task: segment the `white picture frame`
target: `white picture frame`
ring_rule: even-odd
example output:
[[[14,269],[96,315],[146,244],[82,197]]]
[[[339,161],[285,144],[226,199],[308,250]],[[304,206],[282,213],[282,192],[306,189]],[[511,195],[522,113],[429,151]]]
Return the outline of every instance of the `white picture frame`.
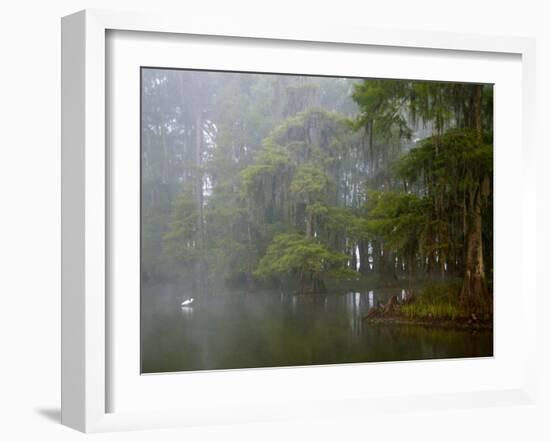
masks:
[[[535,354],[534,323],[537,305],[534,272],[524,257],[536,255],[535,212],[536,190],[534,169],[535,45],[533,39],[406,31],[395,31],[342,27],[336,26],[295,28],[283,25],[269,26],[264,23],[222,23],[188,18],[156,16],[148,14],[87,10],[63,18],[62,25],[62,423],[85,432],[192,425],[222,422],[243,422],[294,417],[323,416],[338,414],[364,414],[376,409],[387,411],[532,403],[536,395]],[[109,116],[106,75],[107,52],[106,37],[108,31],[140,31],[183,36],[188,35],[267,39],[274,41],[338,44],[343,46],[375,46],[382,48],[424,49],[434,51],[467,51],[481,57],[485,54],[510,54],[521,58],[521,150],[517,152],[522,163],[521,212],[521,286],[520,302],[522,315],[518,317],[525,337],[525,350],[521,357],[522,371],[521,382],[501,388],[483,389],[451,393],[442,389],[426,394],[352,397],[333,395],[325,399],[317,398],[304,407],[278,403],[268,406],[234,400],[228,413],[200,410],[192,415],[178,410],[150,410],[109,412],[108,396],[111,388],[109,373],[113,357],[108,336],[112,319],[108,297],[109,279],[108,271],[110,231],[107,222],[112,201],[109,193],[106,121]],[[252,386],[256,381],[241,371],[240,382]],[[262,370],[261,382],[275,375],[268,370]],[[353,367],[354,371],[366,369],[364,365]]]

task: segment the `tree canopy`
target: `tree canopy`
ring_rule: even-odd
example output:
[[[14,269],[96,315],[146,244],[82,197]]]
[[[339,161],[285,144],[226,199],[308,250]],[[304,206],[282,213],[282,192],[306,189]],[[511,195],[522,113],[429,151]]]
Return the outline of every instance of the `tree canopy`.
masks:
[[[296,285],[304,294],[324,291],[328,280],[354,280],[361,285],[368,278],[386,283],[417,278],[462,278],[461,302],[479,309],[488,303],[492,278],[492,85],[399,80],[360,79],[144,69],[142,76],[142,161],[142,273],[149,278],[167,276],[193,282],[195,287],[231,284],[250,288],[258,284],[276,287]]]

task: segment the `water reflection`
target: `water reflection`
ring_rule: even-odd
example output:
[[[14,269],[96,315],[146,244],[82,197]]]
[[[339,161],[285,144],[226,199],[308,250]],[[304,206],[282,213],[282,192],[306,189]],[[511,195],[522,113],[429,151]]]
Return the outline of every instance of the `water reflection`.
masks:
[[[480,332],[474,335],[467,331],[425,329],[418,327],[379,326],[362,321],[369,308],[385,302],[394,295],[406,300],[407,291],[403,289],[385,290],[366,290],[361,292],[333,293],[321,296],[289,294],[265,291],[250,293],[215,293],[198,297],[192,307],[180,307],[182,295],[174,286],[149,286],[142,289],[142,360],[144,372],[158,372],[209,369],[278,366],[456,357],[488,356],[492,354],[492,332]]]
[[[194,307],[186,306],[181,306],[181,313],[182,317],[188,320],[189,320],[192,318],[194,309],[192,308]]]

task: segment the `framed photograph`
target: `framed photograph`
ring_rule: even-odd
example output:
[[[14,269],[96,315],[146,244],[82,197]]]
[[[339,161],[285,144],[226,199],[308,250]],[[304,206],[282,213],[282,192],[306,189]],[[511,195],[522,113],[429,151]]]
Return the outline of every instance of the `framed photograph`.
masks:
[[[534,42],[530,39],[331,27],[327,29],[254,26],[105,11],[83,11],[62,19],[62,174],[62,423],[85,432],[336,415],[444,407],[450,408],[532,402],[535,394],[534,358],[536,295],[533,270],[527,263],[536,246],[532,131],[534,106]],[[510,253],[510,236],[522,238]]]

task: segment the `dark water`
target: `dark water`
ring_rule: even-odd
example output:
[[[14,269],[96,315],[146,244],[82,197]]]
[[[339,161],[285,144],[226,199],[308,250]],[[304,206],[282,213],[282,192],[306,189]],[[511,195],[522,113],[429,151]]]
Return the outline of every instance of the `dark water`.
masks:
[[[476,332],[414,326],[368,324],[361,320],[370,307],[394,294],[401,295],[401,290],[323,295],[325,296],[289,295],[272,292],[238,293],[219,293],[197,298],[192,308],[181,308],[180,303],[186,297],[173,286],[144,286],[142,290],[141,336],[142,342],[142,373],[321,364],[493,356],[492,332]]]

